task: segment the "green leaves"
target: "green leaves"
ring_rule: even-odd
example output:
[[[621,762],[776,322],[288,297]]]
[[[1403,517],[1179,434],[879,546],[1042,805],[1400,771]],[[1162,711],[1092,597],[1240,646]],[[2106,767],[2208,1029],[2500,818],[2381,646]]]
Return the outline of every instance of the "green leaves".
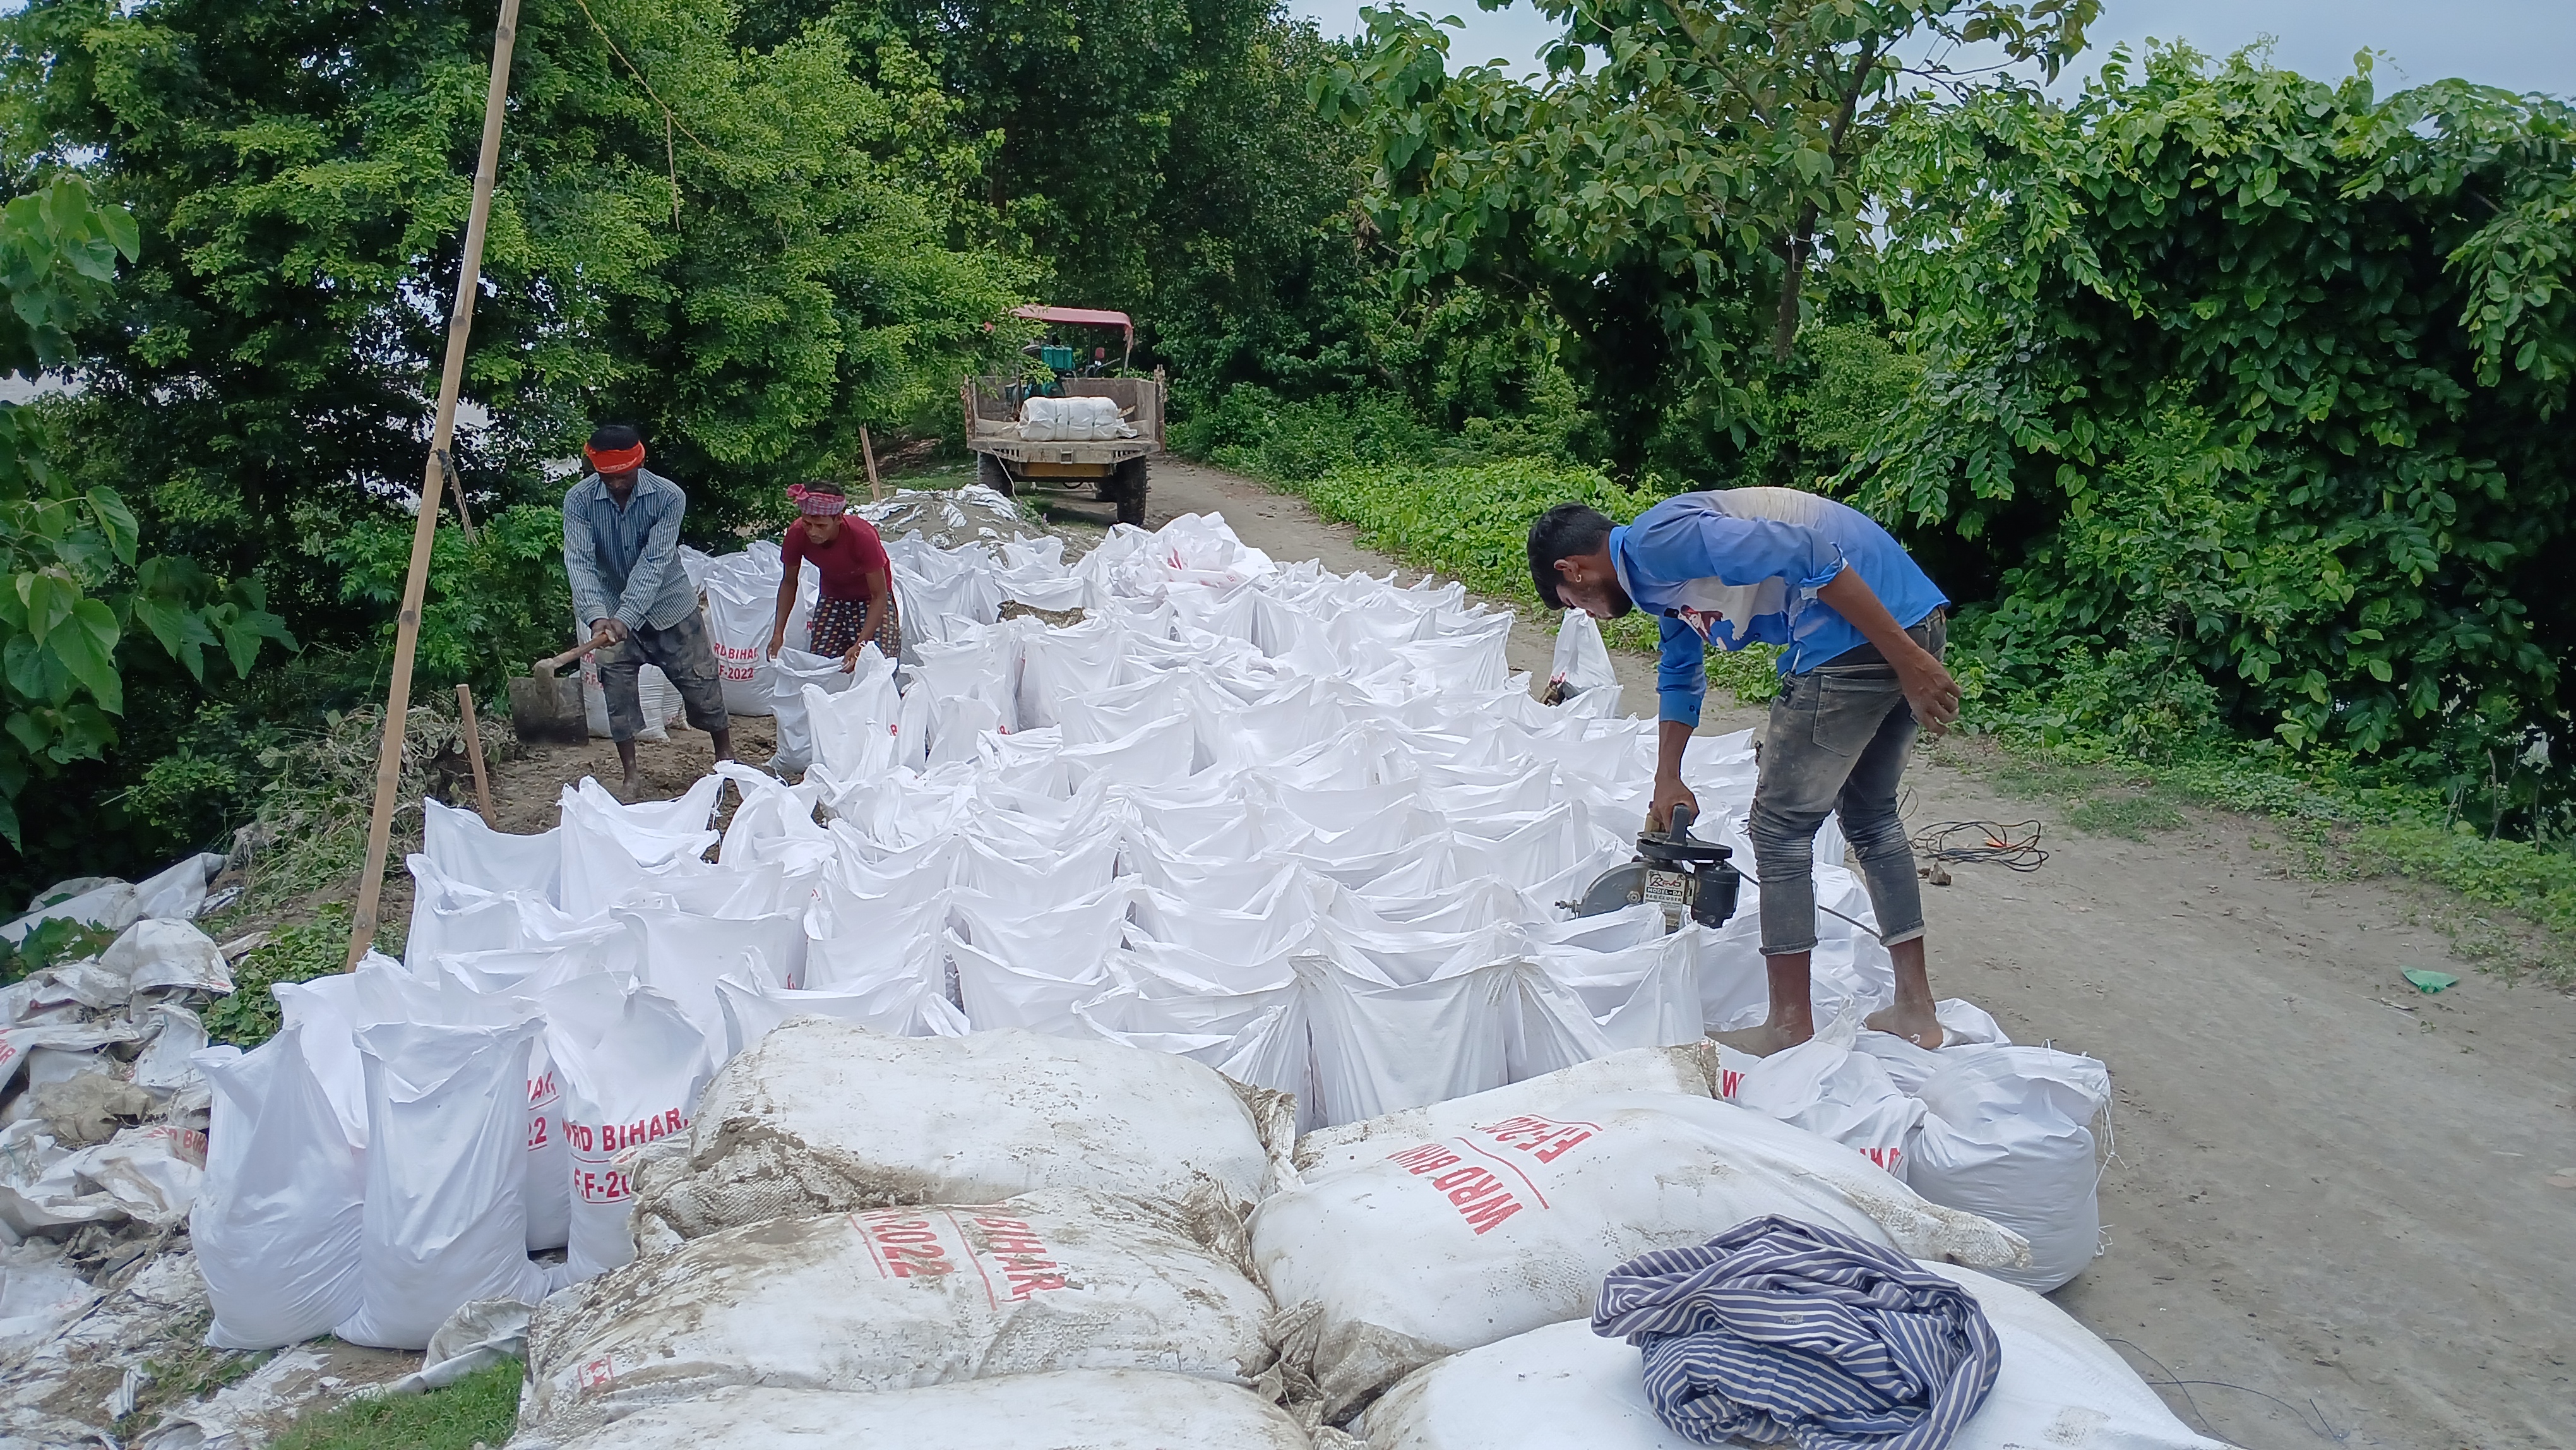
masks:
[[[1867,269],[1870,249],[1859,220],[1871,200],[1859,179],[1867,157],[1915,100],[1898,92],[1899,59],[1974,34],[2053,73],[2080,48],[2097,0],[1579,0],[1542,0],[1541,10],[1565,29],[1569,61],[1590,45],[1608,56],[1597,72],[1565,63],[1536,87],[1482,66],[1446,72],[1446,39],[1428,19],[1400,10],[1367,10],[1369,47],[1317,93],[1336,114],[1358,116],[1378,143],[1377,222],[1418,288],[1463,283],[1543,301],[1573,334],[1565,359],[1622,439],[1621,462],[1636,465],[1644,435],[1678,413],[1697,427],[1740,436],[1756,426],[1763,375],[1789,368],[1816,281]]]
[[[2557,601],[2576,481],[2562,422],[2576,337],[2568,290],[2576,275],[2576,108],[2450,82],[2378,99],[2363,75],[2329,86],[2239,56],[2215,67],[2186,50],[2156,48],[2137,66],[2124,55],[2069,106],[2001,90],[1900,119],[1868,182],[1892,201],[1880,282],[1926,371],[1914,395],[1849,481],[1860,505],[1971,550],[1968,567],[2000,576],[1992,612],[1963,621],[1959,637],[2010,687],[2043,692],[2068,671],[2067,644],[2158,681],[2189,676],[2214,692],[2215,721],[2303,748],[2439,753],[2476,780],[2503,780],[2526,748],[2565,784],[2570,744],[2562,685],[2576,621]]]

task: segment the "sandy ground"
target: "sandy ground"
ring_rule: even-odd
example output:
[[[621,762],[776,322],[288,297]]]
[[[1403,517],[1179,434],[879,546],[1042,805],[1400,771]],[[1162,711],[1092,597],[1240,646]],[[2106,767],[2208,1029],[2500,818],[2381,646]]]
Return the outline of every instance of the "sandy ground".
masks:
[[[2509,987],[2455,958],[2388,885],[2302,880],[2248,823],[2211,815],[2142,842],[2078,836],[2031,802],[2011,799],[1925,752],[1909,775],[1912,821],[2044,818],[2052,856],[2035,875],[1964,864],[1949,888],[1927,888],[1935,990],[1982,1003],[2017,1037],[2101,1056],[2118,1089],[2100,1198],[2108,1252],[2054,1300],[2120,1348],[2190,1423],[2251,1450],[2296,1450],[2320,1444],[2438,1450],[2576,1446],[2576,1187],[2576,1148],[2576,998],[2534,986]],[[1148,522],[1219,510],[1246,541],[1283,560],[1316,557],[1337,571],[1394,567],[1294,500],[1218,471],[1158,459]],[[505,825],[525,831],[553,824],[553,781],[615,766],[606,744],[514,762],[500,788]],[[644,749],[651,795],[672,795],[706,767],[706,737],[675,730],[674,745]],[[1524,622],[1511,638],[1512,667],[1545,673],[1553,631]],[[1652,710],[1651,660],[1620,658],[1630,711]],[[1049,509],[1069,534],[1107,525],[1109,507],[1076,500]],[[2403,966],[2435,967],[2463,978],[2440,997],[2418,996],[2398,973]],[[1711,708],[1704,730],[1721,733],[1761,724],[1759,712]],[[745,758],[767,757],[766,720],[736,730]]]

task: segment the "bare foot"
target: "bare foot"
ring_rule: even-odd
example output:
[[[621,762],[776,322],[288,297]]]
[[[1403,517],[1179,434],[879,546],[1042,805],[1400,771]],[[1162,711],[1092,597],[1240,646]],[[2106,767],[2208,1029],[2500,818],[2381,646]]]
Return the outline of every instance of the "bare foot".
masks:
[[[625,803],[631,804],[637,801],[641,776],[635,772],[629,772],[623,775],[621,785],[617,793],[620,800]]]
[[[1945,1034],[1930,1005],[1912,1006],[1900,1004],[1877,1011],[1864,1020],[1868,1029],[1894,1035],[1922,1048],[1938,1050],[1945,1043]]]
[[[1813,1035],[1812,1025],[1793,1027],[1766,1022],[1756,1027],[1708,1034],[1722,1045],[1755,1057],[1765,1057],[1808,1041]]]

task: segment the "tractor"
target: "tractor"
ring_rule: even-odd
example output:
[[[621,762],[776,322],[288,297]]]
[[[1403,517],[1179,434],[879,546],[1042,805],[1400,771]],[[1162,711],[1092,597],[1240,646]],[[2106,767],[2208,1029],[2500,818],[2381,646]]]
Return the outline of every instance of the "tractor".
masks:
[[[1162,451],[1166,383],[1159,367],[1151,378],[1125,375],[1127,359],[1132,356],[1133,324],[1126,314],[1113,311],[1032,306],[1014,309],[1014,316],[1050,324],[1050,328],[1115,328],[1123,341],[1119,365],[1111,367],[1105,347],[1095,347],[1087,361],[1054,334],[1026,348],[1034,364],[1020,375],[967,377],[961,385],[966,444],[976,457],[979,482],[1008,497],[1034,490],[1089,490],[1096,501],[1114,502],[1119,523],[1144,524],[1150,458]],[[1135,436],[1081,441],[1030,441],[1022,436],[1022,407],[1032,397],[1110,398]]]

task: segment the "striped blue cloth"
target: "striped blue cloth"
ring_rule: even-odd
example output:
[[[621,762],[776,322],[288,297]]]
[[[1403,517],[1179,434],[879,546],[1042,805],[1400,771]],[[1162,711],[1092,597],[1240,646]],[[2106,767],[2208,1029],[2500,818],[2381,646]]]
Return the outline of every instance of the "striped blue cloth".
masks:
[[[1667,1427],[1692,1441],[1713,1445],[1734,1436],[1764,1444],[1793,1439],[1804,1450],[1941,1450],[1983,1403],[2000,1371],[2000,1345],[1974,1299],[1961,1288],[1889,1250],[1835,1230],[1773,1215],[1744,1222],[1698,1247],[1650,1251],[1610,1271],[1592,1325],[1604,1337],[1625,1337],[1642,1351],[1646,1394]]]

